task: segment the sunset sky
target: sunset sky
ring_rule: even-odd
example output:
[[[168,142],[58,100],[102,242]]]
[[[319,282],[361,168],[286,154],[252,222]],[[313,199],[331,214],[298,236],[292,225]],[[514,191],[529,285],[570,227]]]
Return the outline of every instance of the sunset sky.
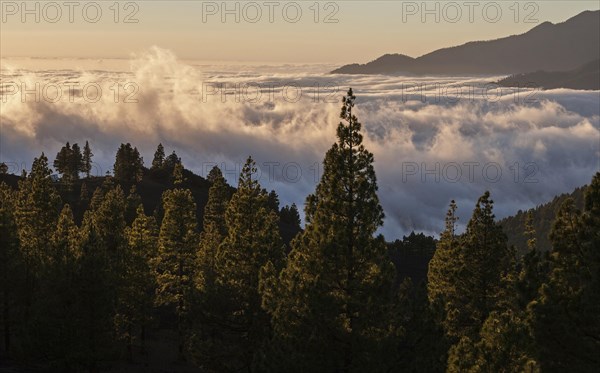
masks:
[[[72,10],[73,23],[69,19],[69,8],[58,2],[61,14],[43,2],[25,2],[32,14],[23,14],[23,2],[2,1],[1,57],[27,57],[124,58],[155,45],[173,51],[179,58],[212,61],[251,61],[262,62],[337,63],[366,62],[386,53],[402,53],[415,57],[442,47],[461,44],[468,41],[491,39],[525,32],[543,21],[562,22],[584,10],[595,10],[599,8],[598,1],[554,1],[518,2],[518,15],[513,1],[485,2],[473,2],[472,8],[461,1],[448,6],[446,2],[427,2],[375,1],[351,1],[319,2],[317,15],[314,1],[297,1],[302,14],[297,14],[297,7],[289,2],[256,2],[249,6],[244,2],[227,2],[226,7],[235,11],[222,22],[223,2],[181,1],[152,1],[120,2],[118,15],[113,1],[97,1],[102,12],[96,23],[85,21],[96,19],[96,7],[87,7],[84,15],[85,2],[79,2]],[[423,7],[433,11],[422,23]],[[138,23],[124,23],[126,15],[131,15],[130,20]],[[325,23],[326,15],[331,15],[330,20],[338,23]],[[296,23],[286,21],[286,15],[289,20],[298,19]],[[272,22],[268,19],[272,8]]]

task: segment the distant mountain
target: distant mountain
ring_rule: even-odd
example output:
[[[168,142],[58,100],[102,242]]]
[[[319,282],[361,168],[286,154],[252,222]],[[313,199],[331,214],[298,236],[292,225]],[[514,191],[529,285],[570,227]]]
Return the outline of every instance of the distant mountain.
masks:
[[[568,71],[558,71],[552,72],[542,71],[513,75],[503,79],[497,82],[498,85],[506,87],[524,87],[528,86],[549,89],[563,88],[585,90],[600,90],[600,59],[598,59],[576,69]]]
[[[554,24],[546,21],[523,34],[487,41],[476,41],[453,47],[440,49],[417,58],[413,58],[400,54],[387,54],[371,62],[364,64],[352,64],[341,67],[331,72],[341,74],[468,74],[512,74],[543,70],[548,71],[568,71],[600,58],[600,11],[585,11],[562,23]]]
[[[360,64],[356,63],[344,66],[333,71],[331,73],[350,74],[393,74],[405,72],[411,72],[408,70],[402,71],[398,69],[401,67],[406,68],[413,65],[415,60],[414,58],[405,55],[397,54],[386,54],[373,61],[366,64]]]

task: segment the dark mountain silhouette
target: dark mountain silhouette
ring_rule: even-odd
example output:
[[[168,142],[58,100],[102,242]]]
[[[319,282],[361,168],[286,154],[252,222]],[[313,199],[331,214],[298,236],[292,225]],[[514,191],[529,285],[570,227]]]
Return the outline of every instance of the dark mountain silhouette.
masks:
[[[600,90],[600,60],[595,60],[584,65],[576,69],[568,71],[553,71],[555,72],[542,71],[513,75],[503,79],[497,82],[498,85],[506,87],[540,87],[544,89],[550,89],[563,88],[585,90]]]
[[[399,54],[388,54],[366,64],[352,64],[341,67],[331,72],[342,74],[399,74],[403,73],[416,74],[514,74],[541,70],[548,71],[568,71],[600,58],[600,11],[585,11],[562,23],[554,24],[546,21],[525,33],[488,41],[476,41],[453,47],[440,49],[417,58],[413,58]]]

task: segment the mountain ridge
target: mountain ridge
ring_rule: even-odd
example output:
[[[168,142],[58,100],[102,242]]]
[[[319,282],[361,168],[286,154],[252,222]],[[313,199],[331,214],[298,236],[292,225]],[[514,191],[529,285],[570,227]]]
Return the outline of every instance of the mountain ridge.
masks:
[[[527,73],[512,75],[500,80],[495,84],[506,87],[539,87],[543,89],[555,89],[560,88],[584,90],[600,90],[600,59],[597,59],[575,69],[567,71],[545,71],[541,70]]]
[[[585,11],[560,23],[543,22],[523,34],[513,35],[485,41],[472,41],[456,46],[441,48],[415,58],[401,54],[386,54],[366,64],[355,63],[343,66],[332,71],[333,74],[397,74],[404,73],[421,75],[426,74],[513,74],[539,70],[554,71],[564,71],[571,70],[600,57],[600,10],[598,11]]]

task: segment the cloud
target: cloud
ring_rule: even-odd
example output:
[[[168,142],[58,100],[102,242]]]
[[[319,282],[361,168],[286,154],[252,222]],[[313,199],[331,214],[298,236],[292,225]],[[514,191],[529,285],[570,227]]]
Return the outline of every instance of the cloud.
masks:
[[[324,154],[335,140],[335,129],[339,121],[340,98],[351,85],[357,96],[357,112],[365,133],[365,145],[375,156],[381,199],[386,215],[384,233],[389,240],[415,230],[437,233],[442,229],[446,207],[451,199],[458,201],[461,223],[466,223],[476,200],[487,189],[496,201],[496,216],[502,217],[547,201],[555,195],[585,184],[600,167],[600,92],[561,90],[538,92],[520,92],[488,85],[498,77],[424,77],[348,76],[323,74],[314,66],[293,65],[279,66],[198,66],[180,61],[170,51],[154,47],[142,54],[132,56],[129,68],[119,71],[95,69],[79,70],[25,70],[6,68],[1,71],[4,88],[12,81],[32,90],[38,82],[43,96],[36,103],[34,95],[4,94],[1,114],[0,158],[4,161],[27,166],[42,149],[51,159],[66,141],[92,143],[99,174],[111,169],[115,151],[121,142],[130,142],[139,148],[148,165],[158,142],[177,151],[188,168],[204,175],[214,163],[221,165],[231,183],[235,184],[241,164],[251,154],[260,166],[262,186],[279,191],[282,202],[302,205],[306,196],[313,191],[319,178]],[[53,95],[53,83],[64,88],[59,102],[49,102]],[[75,83],[72,97],[64,86]],[[87,100],[80,97],[85,87]],[[99,86],[101,95],[94,96]]]

